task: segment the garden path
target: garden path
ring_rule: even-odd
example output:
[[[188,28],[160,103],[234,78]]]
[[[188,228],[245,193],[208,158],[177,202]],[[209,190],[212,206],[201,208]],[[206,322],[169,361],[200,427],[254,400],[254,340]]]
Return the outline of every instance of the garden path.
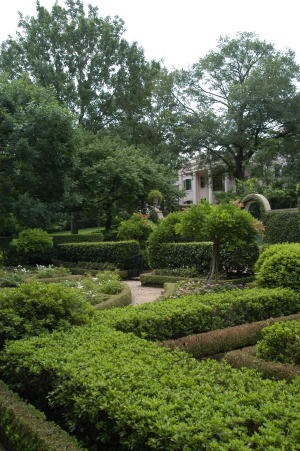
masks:
[[[141,286],[141,282],[138,280],[125,280],[126,284],[130,287],[132,295],[132,304],[134,305],[138,305],[143,303],[152,302],[156,300],[161,296],[163,291],[161,288],[147,287]]]

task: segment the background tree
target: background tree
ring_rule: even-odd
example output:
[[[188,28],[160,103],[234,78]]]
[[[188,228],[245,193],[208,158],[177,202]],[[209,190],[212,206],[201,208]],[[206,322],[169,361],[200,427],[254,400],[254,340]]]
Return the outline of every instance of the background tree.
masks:
[[[262,147],[266,138],[289,136],[297,134],[296,119],[288,113],[292,104],[298,110],[295,102],[296,96],[295,82],[299,74],[299,68],[295,63],[293,51],[288,51],[281,53],[277,52],[272,45],[260,40],[252,33],[241,33],[235,38],[224,37],[219,40],[218,51],[211,51],[188,71],[182,71],[175,74],[176,80],[174,95],[182,118],[178,128],[182,141],[182,145],[185,150],[194,151],[206,156],[209,161],[222,161],[229,172],[238,179],[244,179],[247,165],[251,159]]]

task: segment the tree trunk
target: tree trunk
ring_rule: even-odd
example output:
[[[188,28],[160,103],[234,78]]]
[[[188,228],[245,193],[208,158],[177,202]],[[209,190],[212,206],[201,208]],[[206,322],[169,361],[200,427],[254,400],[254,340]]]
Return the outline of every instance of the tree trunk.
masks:
[[[213,279],[217,281],[218,280],[219,266],[219,245],[215,243],[214,242],[213,247],[211,262],[210,269],[208,277],[207,282],[211,282]]]
[[[71,234],[78,234],[78,225],[77,218],[78,220],[77,213],[78,212],[73,212],[75,211],[71,212],[71,219],[70,224]]]

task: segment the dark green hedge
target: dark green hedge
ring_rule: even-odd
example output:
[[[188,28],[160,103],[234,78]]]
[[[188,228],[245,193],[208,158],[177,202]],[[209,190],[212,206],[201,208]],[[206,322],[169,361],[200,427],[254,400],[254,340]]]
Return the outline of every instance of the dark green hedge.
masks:
[[[152,340],[160,340],[172,339],[208,331],[266,319],[270,317],[279,316],[296,313],[300,310],[300,293],[296,293],[290,289],[239,289],[215,294],[195,295],[186,296],[175,299],[169,299],[151,304],[145,304],[133,307],[126,307],[119,311],[115,310],[97,313],[98,321],[124,332],[132,332],[137,335]]]
[[[63,243],[94,242],[102,242],[105,236],[101,233],[94,233],[92,234],[82,234],[60,235],[52,235],[54,245],[58,245]]]
[[[188,450],[192,451],[209,450],[244,450],[248,449],[267,450],[296,450],[299,443],[299,412],[300,408],[299,385],[261,379],[254,371],[233,369],[228,365],[210,360],[199,362],[187,354],[168,350],[129,334],[125,334],[96,324],[92,326],[75,328],[69,333],[57,333],[44,337],[11,343],[1,357],[2,372],[12,384],[38,404],[42,402],[45,408],[54,411],[57,419],[67,426],[91,450]]]
[[[295,242],[300,242],[300,211],[294,210],[288,210],[284,211],[271,211],[263,214],[261,219],[266,228],[265,232],[264,241],[268,243]]]
[[[208,272],[210,265],[212,250],[212,243],[208,242],[203,242],[199,243],[193,242],[188,243],[164,243],[152,245],[149,246],[149,260],[151,268],[167,268],[190,267],[196,267],[199,273],[204,273]]]
[[[119,242],[74,243],[62,244],[57,246],[57,255],[60,259],[74,262],[83,261],[87,261],[103,263],[112,263],[121,269],[129,269],[142,266],[142,256],[139,245],[136,241],[121,241]]]
[[[164,283],[172,282],[176,282],[181,280],[185,280],[185,278],[177,276],[168,275],[164,275],[150,274],[145,273],[140,275],[140,279],[141,283],[142,286],[163,287]]]
[[[47,421],[45,415],[29,404],[20,399],[15,393],[11,391],[3,381],[0,381],[0,440],[8,451],[63,451],[61,450],[75,451],[84,450],[79,445],[75,439],[71,437],[64,431],[52,422]]]

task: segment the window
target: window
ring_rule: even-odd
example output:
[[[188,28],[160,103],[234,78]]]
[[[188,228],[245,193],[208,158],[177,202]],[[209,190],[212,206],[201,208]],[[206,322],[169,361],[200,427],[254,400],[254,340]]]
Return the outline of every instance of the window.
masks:
[[[190,179],[186,179],[183,181],[184,189],[188,191],[192,189],[192,180]]]
[[[217,174],[213,175],[213,191],[223,191],[225,190],[224,183],[224,179],[223,174]]]
[[[205,188],[207,184],[206,182],[206,178],[203,174],[201,177],[200,175],[200,186],[201,188]]]

